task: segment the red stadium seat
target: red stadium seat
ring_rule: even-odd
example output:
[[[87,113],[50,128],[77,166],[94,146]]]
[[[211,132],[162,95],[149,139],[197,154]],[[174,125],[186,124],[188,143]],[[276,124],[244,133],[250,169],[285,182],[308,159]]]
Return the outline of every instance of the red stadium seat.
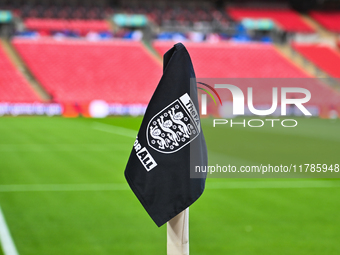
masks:
[[[335,77],[339,78],[340,76],[340,54],[338,51],[334,50],[327,46],[317,45],[307,44],[309,45],[303,44],[293,44],[293,48],[296,50],[309,60],[311,61],[317,66],[332,76]]]
[[[91,42],[80,40],[74,40],[56,41],[52,39],[39,40],[37,41],[21,39],[14,39],[13,44],[29,67],[37,79],[54,98],[56,101],[81,102],[88,102],[95,99],[101,99],[111,102],[125,104],[147,104],[152,96],[153,92],[157,85],[162,73],[161,65],[154,60],[139,42],[123,41]]]
[[[311,13],[310,11],[310,16],[316,20],[318,22],[325,28],[331,31],[336,32],[340,32],[340,11],[325,11],[327,12],[319,11],[312,11]]]
[[[227,12],[235,21],[240,21],[244,18],[253,18],[257,19],[262,18],[266,18],[271,19],[279,26],[284,30],[290,32],[314,32],[314,29],[307,24],[299,15],[299,14],[292,10],[286,9],[264,9],[242,8],[228,8]]]
[[[0,102],[31,102],[40,101],[39,97],[36,94],[30,87],[28,83],[23,76],[15,67],[8,58],[0,44]]]
[[[32,30],[43,30],[58,31],[69,30],[85,32],[92,31],[98,32],[103,31],[110,31],[109,23],[104,20],[75,20],[53,19],[47,19],[31,18],[27,18],[24,22],[27,29]]]
[[[67,28],[67,24],[68,24],[67,20],[57,19],[45,19],[31,18],[27,18],[24,22],[26,29],[33,30],[64,30]]]
[[[276,78],[281,77],[308,77],[304,72],[296,67],[278,53],[274,46],[269,44],[253,43],[242,44],[232,43],[219,43],[215,44],[205,43],[185,43],[185,44],[189,51],[192,59],[197,77],[205,78],[206,77],[216,77],[251,78],[267,78],[271,77]],[[157,41],[153,44],[160,54],[164,54],[166,50],[170,48],[173,43]]]
[[[305,87],[311,92],[312,98],[308,104],[320,106],[320,114],[326,116],[330,107],[340,106],[339,94],[335,92],[332,88],[314,79],[285,58],[277,51],[273,45],[256,43],[244,43],[240,44],[232,43],[185,43],[191,57],[198,80],[206,80],[203,78],[210,78],[209,81],[221,81],[217,78],[299,78],[297,79],[229,79],[230,82],[234,81],[246,95],[247,91],[246,87],[250,87],[254,86],[254,102],[260,104],[267,104],[271,105],[271,95],[272,91],[269,88],[273,87],[273,82],[280,90],[280,87]],[[158,50],[160,54],[164,54],[174,43],[168,42],[156,41],[153,46]],[[298,98],[298,94],[293,96]]]

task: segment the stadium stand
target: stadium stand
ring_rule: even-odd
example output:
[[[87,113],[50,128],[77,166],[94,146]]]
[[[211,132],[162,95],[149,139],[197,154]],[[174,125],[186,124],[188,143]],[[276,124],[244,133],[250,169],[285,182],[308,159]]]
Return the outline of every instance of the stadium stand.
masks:
[[[299,15],[299,14],[292,10],[288,9],[272,9],[258,8],[260,9],[254,8],[243,8],[231,7],[226,10],[229,15],[236,21],[240,21],[245,18],[255,18],[253,19],[266,18],[271,19],[280,27],[284,30],[288,32],[298,32],[309,33],[314,32],[314,29],[306,23],[304,21]]]
[[[109,31],[110,29],[108,22],[104,20],[75,20],[53,19],[28,18],[24,22],[26,29],[32,30],[43,31],[62,31],[66,30],[77,31],[83,34],[90,31],[99,32],[105,31]]]
[[[250,78],[309,78],[317,73],[305,72],[303,68],[308,71],[306,64],[299,64],[297,60],[289,56],[278,46],[279,42],[291,50],[287,42],[298,37],[310,39],[315,29],[296,12],[287,6],[247,5],[243,7],[227,7],[206,1],[189,2],[151,1],[144,2],[134,1],[124,1],[114,4],[108,1],[85,3],[74,1],[62,4],[52,1],[40,2],[33,1],[26,4],[16,4],[9,1],[3,1],[7,6],[2,5],[0,0],[0,8],[12,10],[23,21],[28,31],[17,29],[12,41],[15,48],[34,77],[54,101],[72,105],[80,104],[85,105],[96,99],[105,100],[109,103],[126,104],[147,104],[161,76],[162,68],[141,43],[133,40],[144,40],[150,43],[155,38],[165,41],[155,40],[153,46],[162,55],[178,41],[183,40],[192,57],[197,77]],[[134,14],[144,14],[150,19],[149,27],[131,27],[123,24],[110,31],[110,23],[105,18],[115,21],[112,15],[117,13]],[[245,18],[269,18],[277,24],[279,29],[268,30],[248,27],[240,23]],[[322,95],[322,101],[335,92],[325,85],[315,84],[311,88],[313,94]],[[338,61],[334,64],[328,63],[330,69],[319,67],[336,77],[339,72],[333,65],[338,65]],[[114,40],[113,38],[128,38],[132,40]],[[205,41],[210,43],[194,43],[189,40],[197,42]],[[334,59],[326,54],[320,53],[330,59]],[[295,37],[294,33],[307,33],[300,34]],[[294,54],[303,59],[300,54]],[[256,98],[263,98],[261,94]]]
[[[148,15],[149,20],[164,28],[172,28],[178,31],[182,30],[195,28],[195,30],[203,29],[207,30],[216,28],[217,29],[223,29],[229,25],[229,21],[227,15],[213,6],[213,3],[209,2],[199,1],[194,4],[185,2],[169,2],[160,3],[154,2],[146,2],[141,5],[137,5],[130,2],[124,2],[119,11],[123,13],[135,13]]]
[[[56,1],[52,3],[48,3],[46,0],[44,4],[34,3],[34,1],[28,1],[24,4],[19,4],[14,1],[7,1],[7,4],[0,3],[0,9],[6,10],[10,10],[18,16],[25,18],[36,18],[59,19],[104,19],[108,15],[113,14],[113,9],[109,6],[102,5],[99,3],[94,3],[91,7],[87,4],[74,5],[74,3],[65,3],[61,4]]]
[[[320,106],[320,114],[326,116],[330,108],[339,105],[340,94],[336,92],[330,87],[316,80],[312,79],[307,74],[281,55],[272,44],[250,43],[239,44],[233,43],[219,43],[215,44],[205,43],[185,43],[192,59],[197,79],[204,82],[205,78],[209,78],[207,82],[213,82],[215,77],[217,82],[219,82],[218,78],[299,78],[290,80],[282,79],[230,79],[231,84],[236,84],[246,96],[248,87],[254,87],[254,103],[271,105],[272,101],[272,92],[269,88],[273,87],[273,82],[278,89],[282,87],[305,87],[314,95],[307,105],[316,105]],[[171,47],[172,43],[168,42],[156,41],[153,46],[162,54]],[[289,95],[298,99],[302,95],[298,93]],[[225,99],[231,101],[231,98],[223,98]],[[299,79],[301,78],[310,78],[308,79]]]
[[[0,102],[36,102],[40,101],[39,97],[36,94],[29,86],[28,82],[27,82],[22,74],[16,68],[11,62],[7,56],[0,43]]]
[[[230,24],[226,13],[214,7],[214,3],[207,1],[188,2],[158,1],[147,1],[143,2],[133,1],[123,1],[113,4],[108,1],[96,1],[84,3],[73,1],[66,2],[50,1],[39,2],[29,1],[23,5],[16,2],[9,1],[5,4],[0,0],[0,9],[12,11],[17,16],[25,20],[25,24],[29,29],[36,30],[38,26],[52,26],[59,29],[67,26],[60,20],[101,20],[111,17],[114,13],[135,14],[143,14],[147,16],[150,21],[164,28],[179,31],[191,29],[195,27],[195,30],[210,30],[215,29],[224,30],[228,28]],[[46,19],[46,25],[42,20]]]
[[[56,41],[51,39],[37,40],[39,41],[16,38],[13,42],[15,47],[39,82],[53,96],[54,100],[64,102],[88,102],[92,100],[99,99],[122,104],[148,104],[154,90],[157,85],[162,73],[161,65],[156,62],[143,47],[139,42],[132,42],[118,40],[106,42],[88,42],[81,40],[72,40]]]
[[[184,43],[190,52],[191,57],[193,61],[196,74],[197,77],[216,77],[251,78],[267,78],[271,77],[276,78],[281,77],[307,77],[307,75],[301,70],[296,67],[286,59],[280,55],[273,45],[269,44],[253,43],[247,43],[241,44],[220,42],[222,43]],[[172,46],[172,42],[155,41],[153,45],[158,50],[161,55]]]
[[[322,69],[330,75],[334,77],[340,77],[340,53],[332,49],[328,46],[323,45],[307,44],[299,44],[295,43],[291,45],[294,46],[292,47],[310,61],[312,62],[321,69]]]
[[[340,32],[340,11],[311,11],[309,14],[309,15],[322,25],[325,28],[330,31],[335,32]]]

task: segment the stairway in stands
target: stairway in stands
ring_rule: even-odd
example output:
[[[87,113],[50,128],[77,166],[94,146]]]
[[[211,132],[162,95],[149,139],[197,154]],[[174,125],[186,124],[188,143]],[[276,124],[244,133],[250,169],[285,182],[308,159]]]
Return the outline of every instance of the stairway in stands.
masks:
[[[48,101],[52,98],[50,96],[35,78],[22,60],[20,56],[12,45],[10,41],[6,39],[0,39],[1,46],[5,53],[11,61],[14,66],[15,66],[17,70],[19,70],[30,86],[43,101]]]
[[[83,40],[69,40],[57,41],[50,38],[46,38],[39,40],[32,40],[21,38],[16,38],[11,42],[15,48],[39,82],[49,93],[53,95],[54,100],[61,102],[70,102],[87,103],[93,100],[99,99],[120,104],[147,104],[149,101],[162,74],[162,68],[160,64],[152,58],[140,42],[121,40],[114,40],[90,42]]]
[[[163,57],[153,46],[151,42],[145,41],[143,41],[141,42],[143,47],[149,54],[152,58],[156,60],[156,62],[158,62],[162,67],[163,65]]]
[[[331,32],[330,31],[326,29],[310,16],[305,14],[303,15],[304,14],[300,15],[303,20],[312,27],[321,38],[332,39],[330,40],[335,40],[337,36],[335,33]]]
[[[296,66],[305,71],[306,74],[312,78],[324,79],[323,80],[323,82],[337,90],[340,91],[340,86],[339,79],[335,79],[329,75],[329,74],[317,67],[317,66],[295,50],[293,48],[290,44],[275,44],[276,49],[286,58]]]
[[[294,51],[292,47],[288,44],[275,44],[275,48],[286,58],[296,66],[304,71],[308,76],[313,77],[323,78],[327,78],[328,76],[326,73],[321,70],[320,70],[312,63],[304,58],[298,53]]]

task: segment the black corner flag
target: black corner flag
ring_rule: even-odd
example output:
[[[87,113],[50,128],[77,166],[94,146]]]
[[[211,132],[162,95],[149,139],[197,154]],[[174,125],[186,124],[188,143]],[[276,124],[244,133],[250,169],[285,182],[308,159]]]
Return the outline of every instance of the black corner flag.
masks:
[[[200,122],[195,75],[190,56],[183,44],[178,43],[163,56],[163,75],[149,103],[125,170],[125,177],[131,188],[150,216],[159,227],[184,210],[197,200],[204,190],[206,176],[204,172],[198,176],[195,172],[195,178],[191,178],[190,173],[195,171],[195,166],[207,166],[207,149]]]

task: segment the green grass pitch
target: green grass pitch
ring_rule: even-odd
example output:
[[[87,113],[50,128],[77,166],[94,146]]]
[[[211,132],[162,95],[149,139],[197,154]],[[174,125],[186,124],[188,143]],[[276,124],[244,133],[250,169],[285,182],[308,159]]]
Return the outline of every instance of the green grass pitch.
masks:
[[[97,120],[80,118],[74,119],[39,117],[2,117],[0,121],[0,203],[13,238],[20,255],[83,255],[142,254],[153,255],[166,254],[166,227],[157,228],[126,184],[123,172],[134,141],[133,132],[126,131],[129,136],[121,135],[122,127],[138,131],[142,118],[122,117]],[[316,188],[254,188],[216,189],[214,185],[223,183],[260,182],[301,182],[307,180],[297,179],[211,179],[207,180],[206,190],[200,199],[190,207],[190,246],[191,254],[203,255],[210,254],[264,255],[281,254],[311,255],[316,254],[340,254],[339,238],[340,218],[340,187]],[[340,121],[313,119],[299,119],[299,126],[293,129],[278,128],[272,129],[266,127],[257,129],[221,127],[211,130],[211,120],[205,118],[202,123],[209,148],[209,157],[217,161],[222,153],[227,153],[227,160],[236,164],[260,163],[261,159],[271,159],[267,162],[296,163],[303,162],[332,164],[339,163]],[[61,184],[69,184],[70,190],[47,190],[24,191],[33,187],[57,187]],[[117,190],[91,189],[91,183],[105,186],[109,183],[117,184]],[[94,128],[100,122],[114,132],[107,132]],[[224,136],[219,142],[213,140],[217,132]],[[81,184],[85,185],[82,190],[71,190]]]

